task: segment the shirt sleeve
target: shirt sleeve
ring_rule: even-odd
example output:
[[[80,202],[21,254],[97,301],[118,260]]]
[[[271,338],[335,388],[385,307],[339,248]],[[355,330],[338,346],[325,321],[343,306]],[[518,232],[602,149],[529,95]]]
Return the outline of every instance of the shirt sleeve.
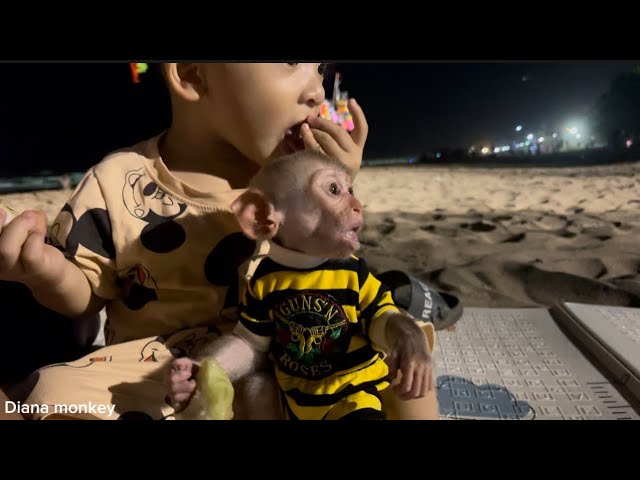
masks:
[[[398,308],[395,304],[388,288],[381,283],[375,276],[370,273],[368,267],[363,259],[359,259],[359,300],[360,320],[363,333],[366,337],[381,345],[387,343],[381,338],[371,338],[372,333],[371,328],[374,323],[381,323],[376,321],[384,312],[399,312]],[[385,331],[379,325],[376,326],[375,332]]]
[[[117,287],[116,257],[110,218],[106,206],[101,186],[92,168],[83,178],[70,198],[52,223],[48,233],[48,243],[60,249],[70,261],[74,262],[86,276],[94,293],[101,298],[109,300],[117,298],[119,291]]]
[[[248,281],[242,290],[240,308],[240,320],[234,329],[234,333],[243,339],[258,351],[265,352],[269,351],[272,339],[275,333],[275,326],[273,320],[269,318],[269,313],[265,302],[256,298],[252,292],[253,281]]]

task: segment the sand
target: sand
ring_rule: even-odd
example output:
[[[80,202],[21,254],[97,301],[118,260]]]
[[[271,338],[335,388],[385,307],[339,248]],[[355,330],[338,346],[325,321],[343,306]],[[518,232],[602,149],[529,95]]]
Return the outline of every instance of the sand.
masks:
[[[640,307],[640,163],[625,163],[616,165],[562,168],[503,168],[420,166],[365,167],[358,176],[355,186],[356,194],[365,205],[365,228],[361,236],[362,248],[359,254],[366,259],[374,273],[396,268],[413,274],[436,288],[459,296],[465,306],[494,307],[549,306],[561,300],[589,303]],[[26,208],[42,208],[52,220],[71,192],[59,190],[0,196],[0,200],[19,210]]]
[[[365,203],[367,215],[361,253],[376,271],[399,269],[411,273],[437,288],[459,296],[465,306],[499,307],[548,306],[560,300],[609,305],[640,306],[640,184],[640,163],[626,163],[608,166],[571,168],[486,168],[417,166],[413,167],[384,167],[364,169],[357,182],[357,193]]]

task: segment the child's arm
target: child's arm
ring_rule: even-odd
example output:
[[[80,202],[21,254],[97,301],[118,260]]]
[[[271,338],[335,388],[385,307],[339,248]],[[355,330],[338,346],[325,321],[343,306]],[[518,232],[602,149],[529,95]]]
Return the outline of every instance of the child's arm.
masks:
[[[63,253],[54,247],[45,243],[47,221],[43,212],[35,211],[25,211],[6,224],[7,213],[0,208],[0,279],[22,283],[30,288],[35,298],[43,305],[62,314],[72,318],[99,311],[104,303],[93,294],[88,280],[78,267],[66,259]]]

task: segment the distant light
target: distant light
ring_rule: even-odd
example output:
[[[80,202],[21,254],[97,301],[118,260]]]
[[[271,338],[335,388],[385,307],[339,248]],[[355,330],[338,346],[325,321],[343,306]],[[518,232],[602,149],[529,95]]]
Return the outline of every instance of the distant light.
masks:
[[[626,140],[626,147],[629,148],[632,146],[633,142],[631,139],[627,139],[629,140]]]
[[[540,143],[544,142],[545,138],[546,137],[539,137],[538,140],[539,144]]]
[[[577,135],[576,133],[576,138],[579,139],[581,139],[582,135],[578,133]]]
[[[534,135],[531,133],[527,135],[527,139],[529,140],[533,139]]]
[[[577,134],[578,132],[578,131],[577,127],[571,127],[567,128],[567,130],[570,134]]]
[[[527,146],[528,146],[532,143],[530,141],[526,141],[525,144]]]
[[[440,152],[436,153],[435,157],[439,159],[440,157],[441,159],[442,154]]]
[[[515,130],[518,132],[522,130],[522,126],[521,125],[517,125],[519,126],[516,126]]]
[[[490,151],[491,150],[487,147],[483,147],[481,150],[481,152],[483,155],[487,155]]]
[[[502,152],[505,152],[510,150],[510,147],[508,146],[503,146],[501,149]]]
[[[493,151],[495,153],[499,153],[500,151],[500,147],[495,147]]]
[[[555,138],[557,138],[558,134],[557,133],[553,133],[552,137]]]

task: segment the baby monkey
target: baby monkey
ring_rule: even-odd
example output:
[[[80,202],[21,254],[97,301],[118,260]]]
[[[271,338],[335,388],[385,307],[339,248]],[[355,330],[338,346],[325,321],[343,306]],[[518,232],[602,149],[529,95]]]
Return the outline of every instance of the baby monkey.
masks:
[[[253,178],[248,189],[231,204],[243,233],[263,247],[268,241],[268,253],[252,261],[241,293],[240,320],[232,333],[221,336],[203,349],[198,359],[182,358],[174,361],[169,376],[170,397],[177,412],[187,406],[196,389],[195,375],[200,359],[213,358],[236,386],[244,383],[246,400],[257,418],[322,419],[384,419],[380,393],[399,375],[392,388],[402,400],[421,398],[434,387],[434,372],[426,335],[413,317],[401,311],[394,303],[390,293],[369,271],[364,260],[354,255],[360,246],[358,237],[363,225],[363,206],[353,193],[351,173],[340,161],[314,151],[304,150],[278,159],[267,165]],[[261,376],[260,371],[270,358],[275,368],[275,385],[272,374]]]

